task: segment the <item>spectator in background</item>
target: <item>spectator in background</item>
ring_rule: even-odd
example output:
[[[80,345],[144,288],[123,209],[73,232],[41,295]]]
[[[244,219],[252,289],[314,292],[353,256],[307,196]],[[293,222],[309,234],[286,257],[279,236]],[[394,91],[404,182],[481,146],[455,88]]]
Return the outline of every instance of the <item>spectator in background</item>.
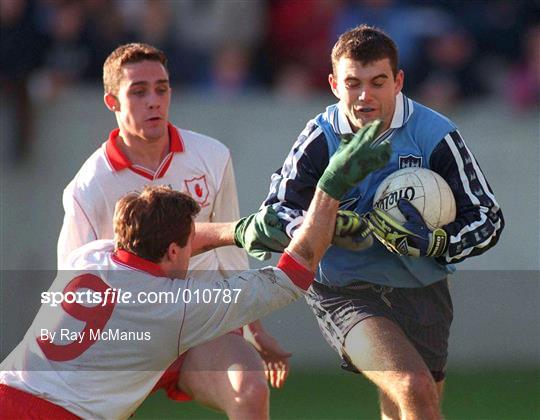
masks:
[[[430,20],[423,19],[423,24],[419,22],[419,17],[428,12],[425,7],[413,6],[392,0],[372,0],[368,2],[350,1],[345,1],[342,8],[337,13],[333,22],[332,33],[332,40],[335,40],[345,31],[363,22],[367,22],[384,30],[395,40],[400,50],[400,66],[408,73],[414,69],[418,50],[419,37],[429,30]]]
[[[34,94],[47,100],[53,99],[67,87],[81,80],[90,62],[91,52],[91,47],[85,37],[85,30],[87,19],[85,4],[81,2],[69,0],[61,0],[49,1],[41,0],[38,4],[37,15],[47,40],[47,45],[44,58],[44,64],[33,84]]]
[[[177,60],[183,65],[177,66],[182,82],[217,93],[229,95],[243,92],[255,83],[252,77],[253,71],[253,54],[259,46],[262,34],[265,3],[258,1],[230,1],[212,0],[203,2],[191,0],[179,2],[170,2],[174,18],[174,26],[178,51]]]
[[[13,145],[11,155],[16,162],[27,153],[32,137],[32,98],[50,99],[81,80],[99,83],[102,63],[110,50],[121,44],[144,41],[156,45],[168,54],[173,84],[202,90],[211,95],[230,96],[244,93],[250,88],[264,84],[272,85],[279,96],[300,98],[327,91],[323,83],[331,65],[326,58],[337,35],[364,21],[382,27],[396,40],[401,54],[401,65],[407,73],[405,88],[415,97],[438,109],[445,110],[466,100],[494,91],[501,92],[521,110],[537,102],[536,54],[533,27],[540,25],[540,3],[528,0],[504,0],[461,2],[446,0],[418,2],[397,0],[354,1],[350,0],[276,0],[270,1],[174,0],[0,0],[0,84],[11,122],[5,130]],[[528,52],[521,52],[525,43],[529,43]],[[528,32],[528,42],[523,39]]]
[[[528,29],[523,44],[523,56],[519,63],[512,67],[505,84],[506,95],[516,110],[525,110],[540,104],[540,23]]]
[[[486,78],[479,74],[478,62],[476,58],[477,51],[475,41],[469,32],[459,26],[454,22],[445,30],[426,40],[425,50],[421,61],[422,67],[416,70],[421,80],[417,88],[416,94],[420,100],[444,112],[449,110],[461,100],[480,96],[487,93]]]
[[[9,154],[11,162],[18,162],[25,158],[29,151],[32,136],[33,120],[31,101],[28,87],[29,79],[32,73],[41,63],[43,56],[43,37],[39,32],[34,20],[34,9],[32,3],[25,0],[0,0],[0,89],[11,122],[9,126],[10,132],[2,132],[2,136],[9,140],[11,148]]]
[[[164,51],[167,56],[170,57],[169,64],[170,73],[172,78],[171,83],[178,83],[183,81],[183,67],[189,67],[176,46],[175,32],[178,31],[174,24],[174,8],[172,2],[168,1],[152,1],[142,0],[138,1],[122,0],[116,0],[112,3],[112,7],[117,11],[124,30],[124,35],[126,42],[144,42],[155,46]],[[113,45],[109,50],[110,51],[119,45]],[[106,54],[100,64],[102,64],[107,55]]]
[[[310,1],[308,7],[305,1],[292,0],[278,0],[271,3],[269,12],[268,33],[269,54],[271,58],[275,87],[278,93],[289,97],[304,96],[316,89],[321,91],[326,88],[324,82],[330,68],[330,63],[327,58],[330,53],[332,42],[331,36],[332,20],[335,13],[340,8],[341,2],[330,2],[323,0]]]
[[[497,57],[500,59],[504,57],[508,60],[518,59],[520,39],[524,31],[525,20],[524,15],[529,4],[534,3],[529,0],[501,0],[460,2],[458,8],[454,0],[442,0],[439,6],[450,14],[472,35],[476,42],[478,50],[478,57],[483,56]]]
[[[244,92],[253,82],[250,71],[252,58],[250,52],[239,45],[232,44],[228,45],[224,45],[213,58],[212,63],[209,84],[210,89],[216,94],[220,96],[233,96],[236,94]]]
[[[132,22],[123,22],[120,12],[124,7],[123,4],[119,6],[109,0],[84,0],[86,25],[84,42],[88,43],[90,56],[88,65],[87,65],[83,76],[86,81],[95,82],[101,80],[103,63],[110,52],[120,45],[129,42],[129,33],[125,28],[128,23],[127,27],[138,26]],[[138,2],[128,2],[131,4],[138,4]]]

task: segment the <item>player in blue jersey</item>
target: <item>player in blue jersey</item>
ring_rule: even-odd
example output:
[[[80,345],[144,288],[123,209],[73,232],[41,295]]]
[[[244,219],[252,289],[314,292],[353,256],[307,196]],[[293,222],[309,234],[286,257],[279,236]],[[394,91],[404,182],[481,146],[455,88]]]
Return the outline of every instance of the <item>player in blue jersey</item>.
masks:
[[[272,175],[270,191],[265,203],[272,205],[282,222],[283,229],[291,238],[302,223],[318,181],[341,142],[375,119],[383,120],[379,142],[388,141],[393,153],[386,166],[373,172],[359,184],[349,190],[342,201],[342,208],[368,215],[380,239],[367,249],[358,252],[331,245],[319,266],[317,277],[307,300],[317,318],[324,337],[343,359],[342,367],[355,372],[361,372],[379,388],[382,418],[441,418],[440,405],[445,375],[449,330],[453,314],[446,276],[454,270],[452,264],[482,253],[496,244],[504,225],[502,213],[484,174],[453,123],[442,115],[408,98],[401,93],[405,74],[398,67],[398,54],[396,44],[380,30],[363,25],[344,33],[332,49],[332,72],[329,76],[330,87],[339,102],[309,121],[280,169]],[[437,172],[448,182],[455,196],[457,207],[457,219],[436,232],[427,229],[421,217],[405,199],[398,206],[409,221],[401,225],[380,212],[373,212],[372,203],[376,188],[392,171],[411,166],[424,167]],[[402,246],[397,246],[395,237],[400,238]]]

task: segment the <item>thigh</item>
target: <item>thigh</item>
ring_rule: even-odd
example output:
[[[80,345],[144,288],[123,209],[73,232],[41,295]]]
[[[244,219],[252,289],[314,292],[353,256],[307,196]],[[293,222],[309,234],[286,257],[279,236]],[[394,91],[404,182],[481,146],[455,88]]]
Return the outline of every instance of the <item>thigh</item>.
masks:
[[[240,396],[244,383],[252,381],[266,381],[263,362],[254,348],[242,337],[235,334],[227,334],[204,344],[190,349],[187,353],[179,376],[178,387],[198,402],[216,409],[226,410],[228,404]]]
[[[444,280],[425,287],[416,289],[396,289],[389,296],[394,308],[393,314],[396,321],[421,356],[433,374],[434,379],[438,382],[444,380],[448,351],[448,344],[453,315],[453,309],[447,281]]]
[[[363,371],[422,371],[427,370],[427,366],[418,352],[399,326],[395,322],[383,317],[370,317],[357,324],[350,330],[345,339],[344,352],[357,369]]]
[[[356,325],[371,317],[391,317],[391,311],[379,295],[372,290],[372,286],[366,283],[361,288],[353,290],[342,288],[334,288],[318,283],[314,283],[306,296],[306,300],[317,320],[321,333],[331,347],[338,352],[342,359],[341,368],[351,371],[358,372],[349,360],[344,350],[345,346],[345,339],[352,328]]]
[[[349,332],[345,340],[344,353],[353,365],[395,401],[397,395],[406,392],[412,378],[423,378],[427,381],[433,382],[429,369],[416,349],[403,332],[399,326],[389,319],[381,317],[372,317],[364,320],[353,327]]]
[[[342,368],[358,373],[345,348],[346,338],[354,327],[355,347],[368,346],[361,364],[373,365],[392,362],[391,369],[395,369],[397,364],[404,364],[406,356],[415,357],[407,364],[418,363],[416,357],[420,356],[424,363],[432,372],[435,382],[444,379],[444,370],[446,363],[449,330],[452,319],[452,307],[446,281],[441,281],[431,286],[415,289],[397,289],[360,282],[345,288],[333,288],[315,282],[305,298],[315,315],[322,333],[326,340],[342,357]],[[399,346],[398,353],[388,359],[384,352],[395,351],[388,345]],[[372,366],[372,370],[377,370],[382,368]],[[385,344],[385,348],[381,350],[381,343]],[[385,354],[382,358],[376,356]]]

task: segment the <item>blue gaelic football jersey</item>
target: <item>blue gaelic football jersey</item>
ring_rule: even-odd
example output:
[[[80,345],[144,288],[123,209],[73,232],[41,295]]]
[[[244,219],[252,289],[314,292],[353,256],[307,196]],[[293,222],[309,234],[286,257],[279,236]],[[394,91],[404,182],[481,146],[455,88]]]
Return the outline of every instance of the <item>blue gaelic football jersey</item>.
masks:
[[[442,279],[454,270],[452,263],[459,262],[468,257],[481,254],[496,244],[504,225],[503,215],[488,183],[475,159],[452,122],[440,114],[400,94],[396,97],[396,109],[389,129],[379,136],[378,143],[387,140],[392,144],[392,156],[387,166],[370,174],[343,198],[341,208],[364,213],[372,209],[373,197],[378,186],[389,174],[406,167],[424,167],[439,173],[448,183],[455,196],[457,208],[456,221],[444,226],[449,238],[449,246],[446,255],[436,259],[426,257],[416,258],[392,254],[376,240],[371,248],[361,251],[348,251],[335,246],[330,247],[319,266],[317,281],[328,285],[343,286],[359,281],[363,281],[395,287],[423,287]],[[287,234],[291,237],[301,223],[313,196],[318,180],[327,166],[329,159],[338,147],[341,137],[354,135],[345,116],[335,103],[309,122],[297,140],[281,168],[272,175],[270,191],[264,205],[272,204],[285,224]]]

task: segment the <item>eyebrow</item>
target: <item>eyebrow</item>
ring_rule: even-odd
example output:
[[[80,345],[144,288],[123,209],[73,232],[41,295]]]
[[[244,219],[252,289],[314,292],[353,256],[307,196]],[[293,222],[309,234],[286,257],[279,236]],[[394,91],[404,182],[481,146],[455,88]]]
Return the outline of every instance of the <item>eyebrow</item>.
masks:
[[[370,80],[374,80],[380,78],[388,79],[389,78],[387,74],[382,73],[370,78]],[[362,80],[358,78],[353,76],[349,76],[345,78],[345,81],[357,81]]]
[[[131,83],[129,87],[140,86],[145,86],[151,84],[147,81],[137,81],[132,83]],[[167,79],[160,79],[155,82],[157,84],[169,84],[169,80]]]

